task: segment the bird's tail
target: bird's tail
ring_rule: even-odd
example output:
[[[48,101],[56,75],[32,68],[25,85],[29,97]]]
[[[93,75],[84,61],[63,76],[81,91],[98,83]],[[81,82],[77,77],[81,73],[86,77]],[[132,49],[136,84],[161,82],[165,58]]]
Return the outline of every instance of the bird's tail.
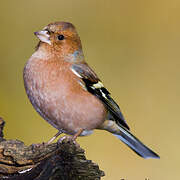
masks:
[[[154,158],[158,159],[160,158],[159,155],[154,152],[146,146],[138,139],[128,130],[120,124],[118,124],[114,121],[110,120],[107,120],[97,129],[106,130],[114,135],[123,142],[129,147],[136,153],[140,156],[146,159],[150,158]]]
[[[151,158],[159,159],[160,158],[159,155],[154,152],[146,146],[131,133],[127,130],[124,128],[120,126],[118,126],[119,130],[120,130],[118,134],[112,134],[114,135],[123,142],[129,147],[136,153],[140,156],[146,159]]]

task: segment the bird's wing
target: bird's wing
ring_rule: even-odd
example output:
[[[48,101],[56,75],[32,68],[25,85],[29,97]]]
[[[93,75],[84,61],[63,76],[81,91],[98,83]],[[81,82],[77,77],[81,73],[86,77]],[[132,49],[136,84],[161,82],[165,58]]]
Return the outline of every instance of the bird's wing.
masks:
[[[124,127],[129,130],[129,127],[126,122],[121,112],[119,107],[115,101],[111,98],[110,94],[106,88],[104,87],[102,83],[97,76],[93,70],[89,67],[87,63],[78,63],[72,65],[71,69],[73,72],[74,73],[83,80],[88,91],[94,95],[102,101],[110,113],[110,118],[112,118],[112,120],[115,120],[117,124],[121,124]]]

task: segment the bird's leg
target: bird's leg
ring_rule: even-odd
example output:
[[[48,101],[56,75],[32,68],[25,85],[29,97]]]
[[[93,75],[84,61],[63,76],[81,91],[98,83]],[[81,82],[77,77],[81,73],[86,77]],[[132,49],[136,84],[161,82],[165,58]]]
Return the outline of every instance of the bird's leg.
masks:
[[[73,141],[73,143],[77,145],[78,146],[79,146],[77,142],[76,141],[77,137],[82,133],[84,129],[80,129],[77,133],[72,136],[68,136],[66,135],[62,137],[58,140],[58,143],[60,143],[65,139],[70,140],[68,141]]]
[[[75,141],[79,135],[83,132],[83,131],[82,127],[76,134],[72,136],[72,140]]]
[[[48,144],[52,143],[52,142],[61,134],[63,133],[61,131],[57,131],[59,132],[55,134],[47,143]]]
[[[43,146],[50,144],[61,134],[63,133],[61,131],[57,131],[59,132],[57,133],[46,143],[44,142],[40,144],[41,143],[36,144],[32,144],[32,148],[35,149],[40,147]]]

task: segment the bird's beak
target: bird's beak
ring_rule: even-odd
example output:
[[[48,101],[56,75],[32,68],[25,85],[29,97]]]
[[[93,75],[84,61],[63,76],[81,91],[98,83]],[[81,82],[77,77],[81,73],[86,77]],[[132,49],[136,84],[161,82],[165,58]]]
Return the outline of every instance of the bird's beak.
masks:
[[[50,45],[51,45],[50,36],[48,31],[47,30],[44,30],[35,32],[34,33],[40,40],[41,41],[49,44]]]

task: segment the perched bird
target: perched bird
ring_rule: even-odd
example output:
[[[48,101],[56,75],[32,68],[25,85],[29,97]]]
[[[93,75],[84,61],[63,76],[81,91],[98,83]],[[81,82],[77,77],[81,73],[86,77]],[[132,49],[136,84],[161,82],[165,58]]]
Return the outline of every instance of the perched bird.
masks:
[[[24,68],[24,73],[23,73],[25,89],[29,99],[37,112],[49,123],[59,131],[49,142],[52,142],[59,134],[64,133],[71,135],[74,139],[78,136],[83,136],[91,134],[94,129],[106,130],[116,136],[127,145],[135,152],[143,158],[160,158],[157,154],[151,150],[141,142],[131,133],[127,124],[121,112],[119,107],[111,97],[109,92],[104,86],[96,74],[88,65],[85,61],[79,36],[75,28],[71,23],[65,22],[56,22],[48,25],[42,30],[34,33],[40,39],[35,51],[26,64]]]

